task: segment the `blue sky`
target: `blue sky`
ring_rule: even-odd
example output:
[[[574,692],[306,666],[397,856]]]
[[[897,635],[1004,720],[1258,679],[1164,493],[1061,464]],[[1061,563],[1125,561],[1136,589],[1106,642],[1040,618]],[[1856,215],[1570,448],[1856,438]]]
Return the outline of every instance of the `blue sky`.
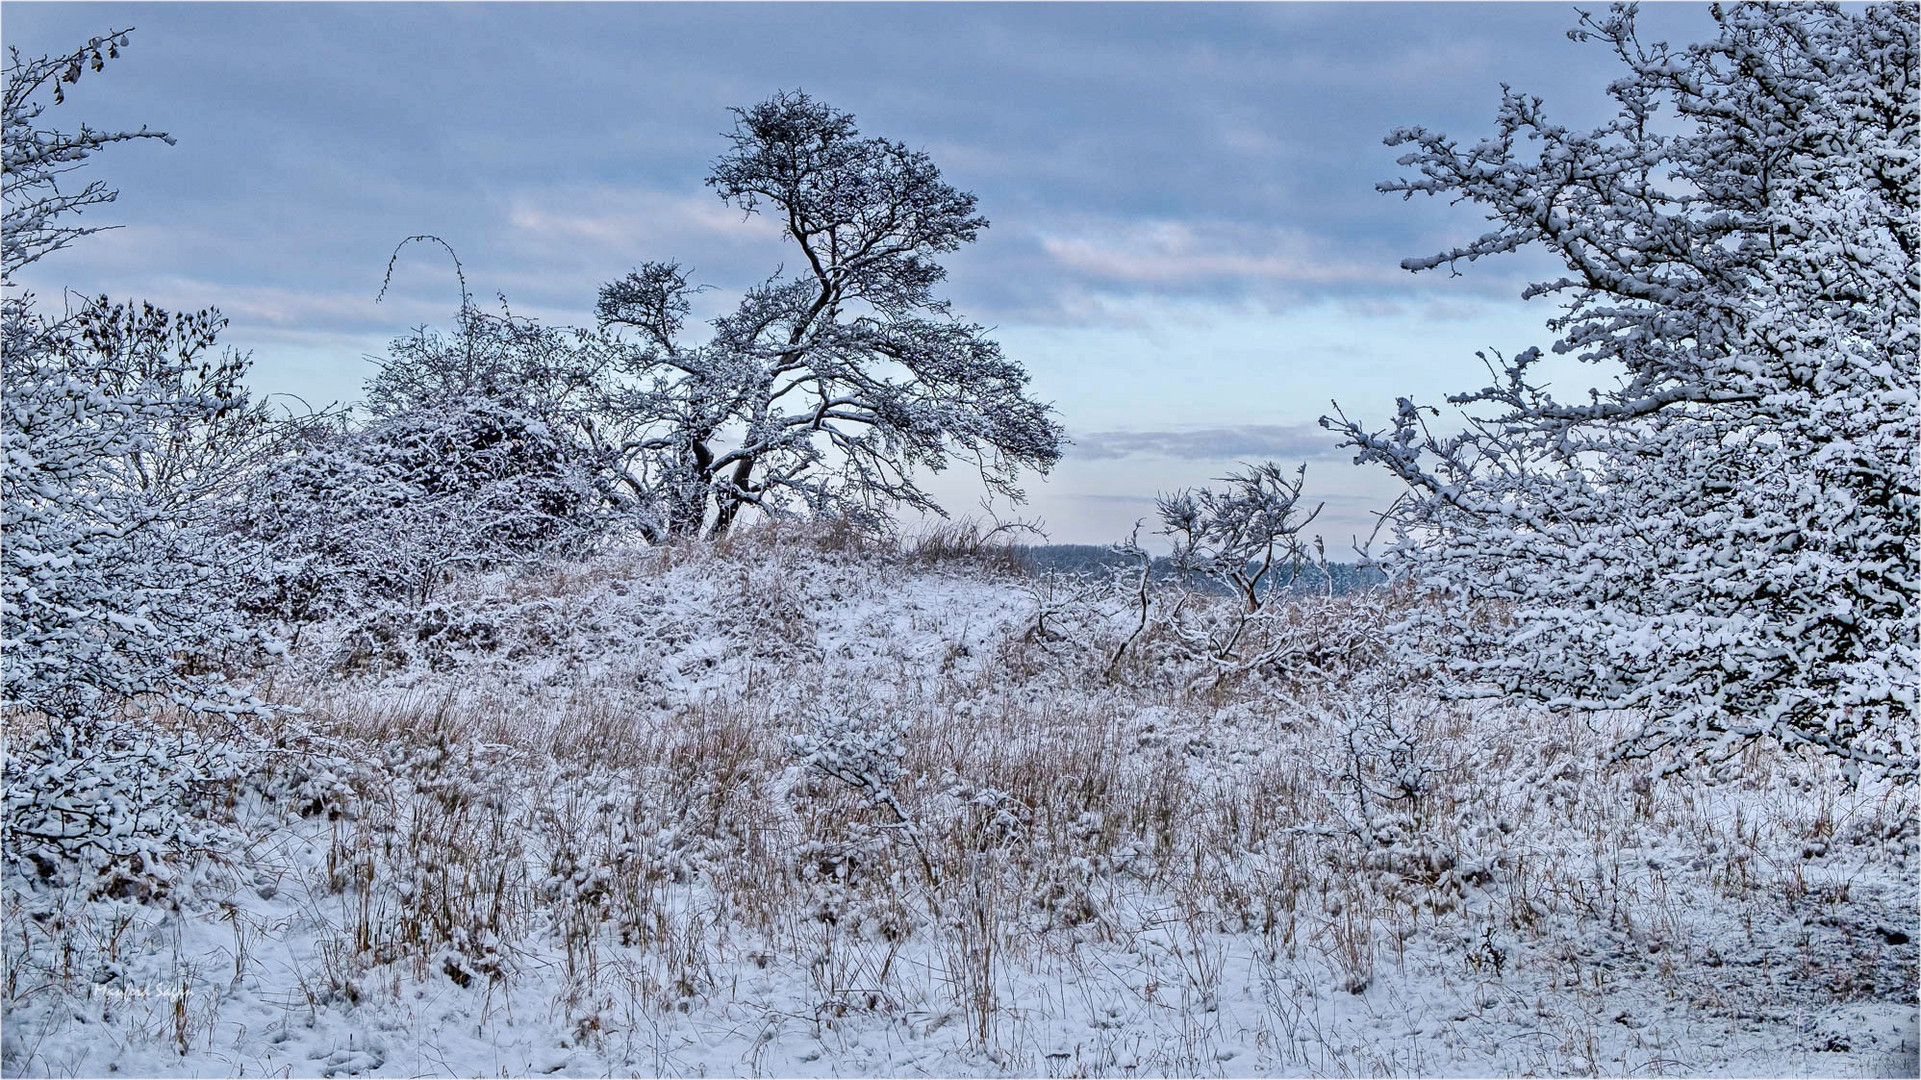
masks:
[[[123,193],[99,218],[126,225],[39,263],[27,277],[44,298],[69,288],[226,312],[229,344],[253,351],[258,390],[351,402],[385,342],[415,323],[445,323],[458,297],[444,254],[421,246],[403,251],[387,301],[374,303],[389,254],[403,236],[436,233],[458,250],[473,290],[548,321],[586,323],[597,286],[646,260],[677,258],[707,284],[715,312],[786,258],[774,230],[728,209],[701,184],[736,107],[797,87],[857,116],[863,131],[925,148],[955,185],[975,192],[992,227],[948,264],[955,312],[991,326],[1077,441],[1051,479],[1032,481],[1022,515],[1044,518],[1055,541],[1103,543],[1125,533],[1158,491],[1205,482],[1245,459],[1308,460],[1310,490],[1330,503],[1320,523],[1337,551],[1393,496],[1386,478],[1354,466],[1313,423],[1336,398],[1351,415],[1387,418],[1398,394],[1431,399],[1487,381],[1475,350],[1546,344],[1551,307],[1519,300],[1531,257],[1413,276],[1397,265],[1478,234],[1473,209],[1376,193],[1374,183],[1398,175],[1387,131],[1415,123],[1470,139],[1490,132],[1502,81],[1547,99],[1550,115],[1572,125],[1600,121],[1614,68],[1602,48],[1567,41],[1575,8],[1561,4],[72,4],[7,0],[4,42],[28,54],[65,51],[108,28],[136,27],[129,50],[45,117],[58,126],[155,127],[178,139],[112,148],[90,168]],[[1709,25],[1704,4],[1644,9],[1646,36],[1692,41]],[[978,497],[958,475],[932,485],[958,513]]]

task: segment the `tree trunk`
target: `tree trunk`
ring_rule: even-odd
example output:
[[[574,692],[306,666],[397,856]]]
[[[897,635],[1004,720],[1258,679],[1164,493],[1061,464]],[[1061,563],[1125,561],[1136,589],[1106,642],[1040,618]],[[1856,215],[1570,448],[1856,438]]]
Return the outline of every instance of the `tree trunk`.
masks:
[[[755,460],[750,457],[741,460],[735,467],[732,478],[733,491],[727,492],[715,491],[718,508],[717,518],[709,535],[710,539],[720,539],[727,535],[745,501],[736,492],[749,491],[749,484]]]
[[[674,538],[698,537],[705,520],[709,492],[712,487],[712,453],[702,441],[692,441],[681,455],[680,475],[667,485],[667,534]]]

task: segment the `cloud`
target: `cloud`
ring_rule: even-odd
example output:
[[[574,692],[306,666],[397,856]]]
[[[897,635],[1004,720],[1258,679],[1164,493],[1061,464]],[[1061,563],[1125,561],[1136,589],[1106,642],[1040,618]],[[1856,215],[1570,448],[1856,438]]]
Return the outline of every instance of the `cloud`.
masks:
[[[1372,260],[1355,260],[1337,256],[1295,230],[1252,228],[1221,223],[1164,220],[1144,222],[1110,222],[1078,235],[1040,235],[1041,248],[1058,266],[1094,278],[1132,285],[1174,286],[1233,280],[1319,285],[1396,283],[1407,276],[1391,265]]]
[[[1070,457],[1082,460],[1110,460],[1133,456],[1202,460],[1326,458],[1336,456],[1334,436],[1316,425],[1301,424],[1293,425],[1244,425],[1168,431],[1108,431],[1075,435]]]
[[[583,243],[631,252],[676,246],[674,242],[779,243],[779,227],[762,215],[748,215],[708,194],[697,195],[642,189],[595,188],[584,190],[557,189],[538,192],[522,192],[513,199],[508,222],[521,237],[547,240],[564,247]]]

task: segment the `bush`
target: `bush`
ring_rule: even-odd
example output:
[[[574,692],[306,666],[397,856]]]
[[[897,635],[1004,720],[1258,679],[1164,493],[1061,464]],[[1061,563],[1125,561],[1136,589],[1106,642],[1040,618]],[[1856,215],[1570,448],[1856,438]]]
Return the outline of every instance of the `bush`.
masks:
[[[438,407],[424,406],[381,418],[358,430],[336,428],[279,470],[277,480],[248,510],[242,531],[266,543],[277,558],[265,585],[249,603],[254,609],[296,621],[394,597],[419,606],[452,573],[582,552],[608,525],[602,499],[575,448],[539,420],[496,403],[478,400]]]

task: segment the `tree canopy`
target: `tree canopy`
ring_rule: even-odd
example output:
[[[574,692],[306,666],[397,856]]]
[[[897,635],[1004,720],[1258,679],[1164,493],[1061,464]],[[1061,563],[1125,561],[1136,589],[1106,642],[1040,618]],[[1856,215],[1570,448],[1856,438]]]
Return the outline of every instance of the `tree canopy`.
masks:
[[[1473,242],[1402,264],[1416,272],[1537,246],[1555,255],[1566,271],[1525,291],[1564,298],[1552,350],[1599,366],[1616,381],[1571,401],[1540,385],[1536,347],[1494,362],[1495,384],[1448,400],[1462,411],[1463,431],[1430,428],[1438,410],[1403,399],[1392,427],[1377,432],[1343,416],[1325,419],[1365,461],[1388,467],[1410,490],[1395,512],[1392,559],[1404,576],[1459,600],[1493,603],[1506,617],[1490,630],[1468,630],[1451,664],[1484,692],[1524,694],[1558,707],[1638,710],[1647,723],[1631,754],[1678,746],[1717,759],[1760,737],[1814,748],[1897,775],[1913,775],[1921,409],[1917,404],[1917,112],[1915,6],[1745,5],[1713,8],[1718,36],[1680,49],[1641,40],[1631,4],[1583,20],[1570,36],[1611,50],[1626,71],[1608,89],[1618,113],[1590,132],[1552,124],[1540,99],[1506,89],[1493,136],[1466,144],[1418,127],[1392,133],[1416,175],[1380,185],[1385,192],[1443,195],[1483,207],[1494,227]]]
[[[872,526],[898,507],[939,512],[936,501],[915,482],[917,470],[942,470],[956,457],[975,467],[991,492],[1019,499],[1019,470],[1047,471],[1058,459],[1063,436],[1048,407],[1025,396],[1027,374],[976,324],[959,320],[932,290],[946,275],[937,258],[975,240],[988,223],[976,211],[976,197],[945,182],[930,157],[897,141],[860,136],[852,117],[795,90],[738,111],[729,146],[706,180],[721,198],[747,213],[769,215],[802,256],[802,273],[772,277],[747,289],[734,311],[714,319],[705,341],[689,341],[684,333],[696,289],[676,262],[649,262],[600,290],[600,323],[626,342],[619,366],[631,379],[614,408],[626,427],[621,449],[636,490],[646,492],[656,506],[654,527],[661,535],[725,534],[745,506],[781,513],[797,510]]]

